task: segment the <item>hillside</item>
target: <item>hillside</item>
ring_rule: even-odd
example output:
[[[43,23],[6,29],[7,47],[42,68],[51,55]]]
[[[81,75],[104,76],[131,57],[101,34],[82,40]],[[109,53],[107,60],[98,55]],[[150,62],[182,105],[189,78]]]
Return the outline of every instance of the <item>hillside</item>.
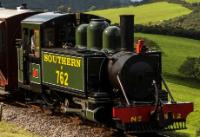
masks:
[[[164,76],[167,80],[167,82],[175,98],[179,101],[187,101],[194,102],[195,106],[195,112],[194,112],[189,116],[188,121],[188,130],[179,131],[180,133],[181,134],[186,133],[184,134],[188,134],[191,136],[195,136],[196,129],[200,127],[200,87],[199,82],[193,80],[189,80],[181,77],[182,76],[178,73],[178,69],[187,56],[197,57],[200,56],[200,41],[178,37],[167,36],[159,35],[136,33],[135,37],[139,37],[149,39],[153,41],[159,46],[162,51],[164,51],[163,60],[163,68]]]
[[[160,45],[161,50],[164,51],[163,60],[164,60],[163,64],[164,68],[164,73],[166,73],[170,75],[179,75],[178,70],[178,69],[185,59],[189,56],[193,57],[197,57],[200,56],[200,41],[196,40],[189,39],[185,38],[169,36],[165,36],[159,35],[149,34],[137,33],[136,37],[143,37],[151,40],[155,42],[159,47]],[[173,63],[173,67],[172,65]]]
[[[127,7],[123,8],[117,8],[104,10],[100,10],[88,12],[89,13],[97,15],[100,15],[112,20],[113,23],[118,23],[119,21],[119,15],[122,14],[134,14],[135,16],[135,20],[136,24],[146,24],[150,22],[159,22],[165,20],[188,14],[192,11],[178,4],[169,3],[165,2],[155,2],[157,3],[152,3],[139,6],[136,7],[132,6]]]
[[[42,9],[42,10],[46,9],[51,10],[55,10],[60,6],[62,5],[66,7],[67,8],[71,8],[73,12],[74,11],[84,11],[90,9],[91,7],[94,9],[109,8],[114,7],[118,7],[128,5],[130,4],[130,1],[128,0],[16,0],[1,0],[3,6],[10,8],[14,8],[18,6],[22,3],[27,3],[29,8],[34,9]]]
[[[183,16],[173,19],[168,20],[162,23],[161,25],[165,27],[166,27],[170,26],[168,27],[179,28],[184,28],[182,29],[193,31],[191,30],[199,31],[200,33],[200,9],[196,9],[198,10],[195,10],[191,13],[187,15]]]

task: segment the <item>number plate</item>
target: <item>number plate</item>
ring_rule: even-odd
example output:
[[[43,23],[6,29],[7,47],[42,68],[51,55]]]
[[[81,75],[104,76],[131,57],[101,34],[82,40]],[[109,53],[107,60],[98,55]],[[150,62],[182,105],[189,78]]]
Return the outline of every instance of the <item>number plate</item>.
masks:
[[[43,80],[41,80],[45,83],[54,85],[66,88],[75,89],[75,90],[84,91],[84,59],[80,57],[66,55],[60,54],[51,53],[47,52],[42,52],[42,72]]]

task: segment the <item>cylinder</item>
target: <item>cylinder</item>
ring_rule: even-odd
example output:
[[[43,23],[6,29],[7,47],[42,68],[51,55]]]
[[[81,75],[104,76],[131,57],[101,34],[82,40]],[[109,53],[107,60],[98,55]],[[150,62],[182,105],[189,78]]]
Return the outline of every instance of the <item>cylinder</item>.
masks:
[[[100,19],[92,19],[87,29],[87,45],[88,49],[95,50],[101,50],[102,48],[102,35],[105,28],[108,27],[109,23],[104,20]]]
[[[79,26],[76,30],[76,46],[79,47],[87,47],[87,30],[88,24],[83,24]]]
[[[111,52],[119,51],[121,48],[120,33],[120,28],[116,26],[110,26],[106,28],[103,33],[103,49],[105,49]]]
[[[134,15],[121,15],[120,17],[120,21],[121,37],[121,46],[122,50],[129,51],[133,52],[134,50],[134,44],[133,46],[134,42]]]

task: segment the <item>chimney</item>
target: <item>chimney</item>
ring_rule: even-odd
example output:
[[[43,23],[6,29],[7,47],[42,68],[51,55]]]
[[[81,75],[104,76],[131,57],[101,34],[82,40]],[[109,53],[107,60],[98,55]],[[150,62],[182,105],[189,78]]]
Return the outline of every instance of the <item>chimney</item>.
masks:
[[[121,46],[122,50],[133,52],[134,50],[134,15],[121,15],[120,18],[120,22],[121,38]]]
[[[3,8],[1,1],[0,3],[0,8]]]

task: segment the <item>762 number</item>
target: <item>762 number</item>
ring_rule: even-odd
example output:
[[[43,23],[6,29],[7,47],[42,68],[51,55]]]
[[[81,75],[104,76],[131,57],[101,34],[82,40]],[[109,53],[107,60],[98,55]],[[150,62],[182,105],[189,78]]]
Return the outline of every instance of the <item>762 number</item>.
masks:
[[[57,79],[57,84],[64,85],[64,86],[68,86],[69,85],[68,80],[69,80],[69,76],[67,72],[63,72],[58,70],[56,71]]]

